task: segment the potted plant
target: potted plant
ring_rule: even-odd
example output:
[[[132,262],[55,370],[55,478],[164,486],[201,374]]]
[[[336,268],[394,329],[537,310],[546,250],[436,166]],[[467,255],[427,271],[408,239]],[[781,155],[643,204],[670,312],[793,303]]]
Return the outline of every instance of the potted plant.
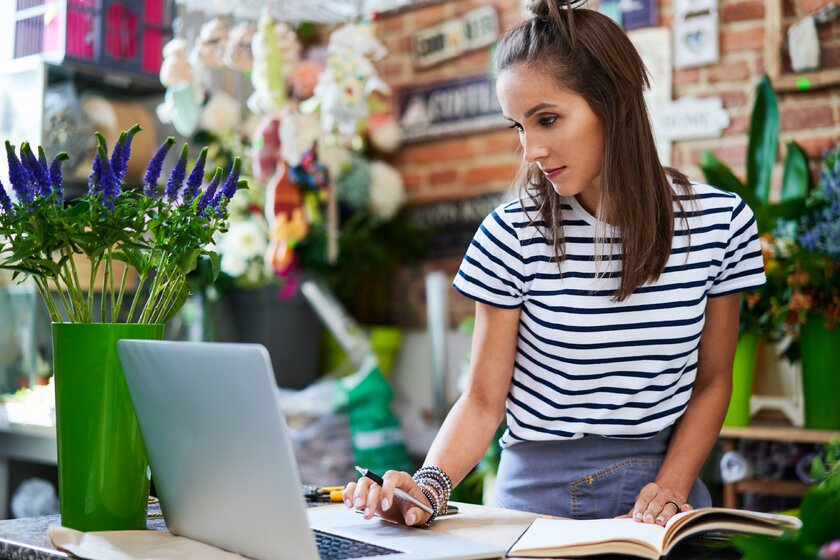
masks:
[[[788,236],[795,240],[794,250],[781,261],[787,292],[779,312],[792,332],[795,342],[786,352],[791,360],[801,359],[805,413],[805,425],[810,428],[823,429],[840,429],[840,409],[836,402],[836,396],[840,390],[840,375],[834,353],[840,344],[840,238],[840,143],[824,156],[819,184],[808,201],[808,209],[798,221],[785,222],[782,226]]]
[[[218,257],[205,249],[215,232],[226,230],[227,203],[237,190],[240,163],[235,161],[225,182],[221,168],[216,170],[210,183],[203,188],[204,161],[200,159],[187,177],[187,145],[183,147],[163,190],[158,185],[166,155],[175,141],[168,137],[149,162],[142,186],[132,188],[124,183],[132,140],[141,128],[135,126],[121,134],[109,156],[105,139],[100,134],[86,193],[71,201],[64,197],[61,164],[69,156],[60,152],[49,163],[45,152],[23,143],[17,151],[6,141],[10,190],[0,185],[0,268],[12,270],[16,279],[32,278],[52,320],[60,506],[63,525],[81,530],[144,529],[149,486],[148,464],[116,350],[116,340],[123,338],[161,339],[164,325],[185,302],[189,291],[186,275],[197,266],[199,259],[208,259],[213,269],[218,270]],[[93,289],[97,276],[102,277],[100,294]]]
[[[733,369],[733,387],[730,405],[724,425],[731,426],[743,426],[749,423],[751,397],[756,359],[759,343],[779,341],[783,332],[782,325],[777,321],[775,312],[783,286],[771,260],[773,239],[772,232],[779,218],[794,219],[804,212],[806,198],[810,185],[810,178],[807,159],[801,147],[793,141],[787,143],[779,202],[770,202],[771,178],[777,159],[780,114],[777,99],[768,78],[764,75],[758,86],[752,111],[748,138],[746,180],[742,181],[710,151],[704,151],[700,166],[708,183],[737,194],[753,209],[764,249],[765,265],[768,281],[765,287],[746,295],[742,300],[739,329],[739,338]]]

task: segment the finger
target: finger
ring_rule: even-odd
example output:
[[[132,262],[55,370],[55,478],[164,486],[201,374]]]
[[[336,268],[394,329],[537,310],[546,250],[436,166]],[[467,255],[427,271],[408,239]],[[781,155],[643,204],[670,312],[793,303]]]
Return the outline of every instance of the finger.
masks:
[[[383,483],[381,491],[381,500],[380,504],[382,511],[388,511],[394,503],[394,489],[400,485],[405,483],[403,474],[410,478],[412,478],[406,473],[391,470],[384,472],[383,479]]]
[[[406,525],[411,526],[423,525],[429,517],[429,514],[418,507],[412,505],[405,513],[405,521]]]
[[[343,491],[342,497],[343,497],[345,505],[348,509],[353,507],[353,497],[355,492],[356,482],[349,482]]]
[[[681,508],[681,512],[686,512],[691,511],[694,509],[692,505],[688,503],[684,503]]]
[[[369,489],[373,482],[368,479],[363,477],[357,481],[354,493],[354,507],[357,509],[364,509]]]
[[[651,483],[643,487],[641,491],[640,491],[633,509],[631,513],[634,521],[642,522],[644,514],[648,507],[651,501],[655,496],[659,489],[658,485]]]
[[[664,526],[674,514],[678,513],[680,508],[678,506],[674,501],[667,501],[663,506],[662,510],[656,518],[655,522],[656,524]]]
[[[650,502],[643,515],[643,523],[656,523],[657,517],[662,514],[667,498],[658,493]]]
[[[364,518],[367,520],[371,519],[378,510],[381,499],[381,487],[376,484],[372,484],[369,488],[364,511]]]

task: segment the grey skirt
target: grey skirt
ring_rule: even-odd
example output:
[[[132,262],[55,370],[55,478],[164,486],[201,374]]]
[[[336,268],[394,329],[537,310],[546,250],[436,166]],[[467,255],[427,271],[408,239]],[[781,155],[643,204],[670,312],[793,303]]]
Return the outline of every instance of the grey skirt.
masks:
[[[552,515],[580,519],[607,518],[627,514],[634,505],[639,492],[646,484],[654,481],[666,453],[671,431],[670,427],[650,439],[626,439],[589,435],[578,439],[537,442],[521,442],[502,450],[495,492],[497,505],[501,507],[547,515]],[[695,508],[711,506],[711,498],[705,486],[698,477],[691,490],[687,501]]]

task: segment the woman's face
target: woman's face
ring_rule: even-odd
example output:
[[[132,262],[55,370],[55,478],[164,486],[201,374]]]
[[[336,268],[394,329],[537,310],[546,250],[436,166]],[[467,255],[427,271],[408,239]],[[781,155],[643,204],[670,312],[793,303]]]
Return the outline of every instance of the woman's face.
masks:
[[[503,70],[497,77],[497,93],[504,115],[518,132],[525,160],[538,166],[558,194],[565,196],[576,196],[583,207],[594,214],[597,210],[604,145],[602,124],[583,97],[571,91],[560,88],[552,78],[524,64],[519,64]]]

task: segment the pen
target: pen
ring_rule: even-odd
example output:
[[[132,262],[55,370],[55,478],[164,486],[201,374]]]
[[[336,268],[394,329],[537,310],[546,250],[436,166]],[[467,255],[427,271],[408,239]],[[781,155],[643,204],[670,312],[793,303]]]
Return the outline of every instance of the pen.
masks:
[[[419,507],[429,514],[434,513],[431,507],[399,488],[395,488],[394,493],[396,496],[413,504]],[[365,469],[355,465],[355,469],[364,477],[368,478],[380,486],[382,486],[384,482],[380,476],[373,473],[368,469]]]

